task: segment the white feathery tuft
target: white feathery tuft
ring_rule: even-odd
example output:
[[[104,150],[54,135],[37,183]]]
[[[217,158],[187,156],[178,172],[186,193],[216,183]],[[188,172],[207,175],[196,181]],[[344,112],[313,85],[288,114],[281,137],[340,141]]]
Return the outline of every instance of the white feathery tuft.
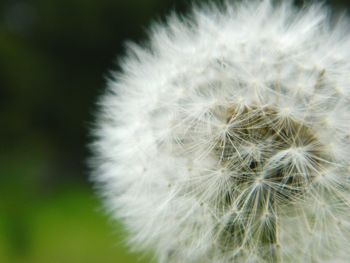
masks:
[[[148,48],[129,43],[128,53],[121,63],[121,71],[115,73],[104,96],[100,100],[100,110],[95,130],[93,179],[99,187],[107,208],[113,217],[123,221],[130,234],[130,244],[137,250],[154,250],[159,262],[216,262],[220,263],[237,262],[348,262],[350,251],[350,34],[348,21],[345,17],[334,21],[327,9],[316,3],[299,10],[288,1],[277,4],[265,0],[259,1],[226,2],[222,7],[213,6],[194,7],[191,18],[170,17],[165,25],[159,24],[152,27]]]

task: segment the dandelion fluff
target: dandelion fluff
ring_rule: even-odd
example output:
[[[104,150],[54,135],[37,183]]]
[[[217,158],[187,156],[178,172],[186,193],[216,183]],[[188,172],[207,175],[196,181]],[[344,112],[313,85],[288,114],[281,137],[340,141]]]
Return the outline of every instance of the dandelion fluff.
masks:
[[[287,1],[277,5],[268,0],[230,3],[220,6],[194,7],[191,18],[183,19],[173,14],[166,23],[152,26],[148,48],[131,43],[118,73],[114,73],[107,91],[100,101],[100,111],[94,133],[94,179],[109,211],[114,218],[123,221],[129,232],[131,247],[141,250],[153,250],[159,262],[347,262],[350,251],[350,119],[350,40],[347,20],[343,18],[334,22],[325,8],[316,3],[299,10]]]

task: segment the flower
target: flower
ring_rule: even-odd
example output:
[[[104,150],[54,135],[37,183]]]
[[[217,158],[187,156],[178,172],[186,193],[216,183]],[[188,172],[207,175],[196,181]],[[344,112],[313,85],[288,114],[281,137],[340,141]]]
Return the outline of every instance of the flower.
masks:
[[[350,132],[350,48],[349,25],[346,19],[332,19],[327,9],[315,3],[300,10],[287,1],[277,4],[264,0],[194,7],[191,18],[170,17],[165,24],[153,25],[148,45],[129,44],[127,54],[120,64],[121,70],[113,74],[106,93],[100,100],[100,109],[95,129],[93,177],[109,211],[114,218],[121,220],[129,231],[131,247],[142,250],[152,249],[160,262],[347,262],[350,251]]]

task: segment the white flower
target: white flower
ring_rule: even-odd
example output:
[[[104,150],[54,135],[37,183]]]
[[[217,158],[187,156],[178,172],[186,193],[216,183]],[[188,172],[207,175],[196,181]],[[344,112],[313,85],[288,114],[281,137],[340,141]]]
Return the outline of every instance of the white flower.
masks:
[[[194,8],[191,20],[171,16],[165,25],[154,25],[147,48],[130,43],[128,53],[121,63],[122,70],[114,74],[107,91],[100,101],[100,112],[95,131],[96,139],[94,143],[94,178],[112,216],[123,221],[130,233],[130,242],[135,249],[152,249],[160,262],[348,262],[350,251],[350,74],[350,36],[346,19],[331,20],[327,9],[315,4],[299,10],[286,2],[277,5],[265,0],[228,3],[219,8],[214,6]]]

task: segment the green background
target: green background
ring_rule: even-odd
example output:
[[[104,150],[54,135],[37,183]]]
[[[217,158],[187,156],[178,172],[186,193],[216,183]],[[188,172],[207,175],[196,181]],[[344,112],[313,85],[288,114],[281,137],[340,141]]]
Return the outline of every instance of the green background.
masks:
[[[189,1],[145,0],[0,0],[0,263],[86,263],[101,262],[105,263],[150,262],[151,256],[132,253],[124,246],[125,234],[119,224],[110,220],[101,209],[101,203],[95,196],[88,178],[89,170],[86,163],[89,153],[86,145],[91,141],[89,131],[94,118],[95,102],[99,94],[103,93],[109,70],[117,68],[116,59],[123,54],[125,39],[140,42],[145,39],[147,26],[153,21],[163,20],[172,9],[184,13],[189,9]],[[347,5],[346,1],[330,1],[339,9],[344,9]]]

